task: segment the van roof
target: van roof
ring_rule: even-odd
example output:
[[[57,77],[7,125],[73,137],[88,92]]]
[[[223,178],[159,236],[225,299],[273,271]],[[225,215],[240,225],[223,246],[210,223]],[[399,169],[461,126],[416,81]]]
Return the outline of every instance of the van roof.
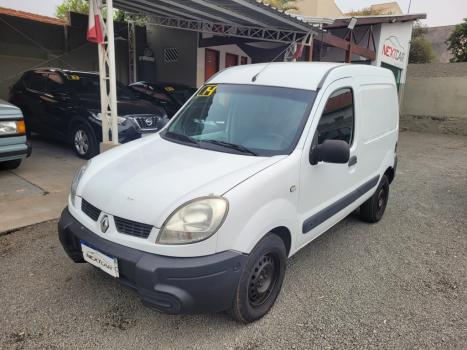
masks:
[[[317,62],[278,62],[274,63],[266,63],[237,66],[226,69],[211,78],[208,83],[252,84],[257,85],[276,86],[312,90],[318,90],[321,86],[323,80],[329,75],[333,80],[350,76],[365,75],[371,75],[377,77],[393,77],[392,72],[387,69],[369,65]],[[257,76],[255,81],[252,80],[255,75]]]

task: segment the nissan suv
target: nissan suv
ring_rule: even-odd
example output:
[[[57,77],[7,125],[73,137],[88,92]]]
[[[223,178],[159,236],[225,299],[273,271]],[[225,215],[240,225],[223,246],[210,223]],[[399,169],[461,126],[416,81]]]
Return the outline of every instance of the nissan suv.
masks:
[[[41,68],[25,72],[22,76],[11,88],[9,101],[19,107],[25,116],[26,128],[28,132],[35,132],[47,137],[63,140],[71,144],[79,157],[87,159],[91,158],[97,154],[102,137],[100,93],[100,82],[99,75],[95,73],[49,68]],[[145,100],[138,98],[127,86],[117,82],[118,139],[121,144],[158,131],[167,119],[165,110]]]

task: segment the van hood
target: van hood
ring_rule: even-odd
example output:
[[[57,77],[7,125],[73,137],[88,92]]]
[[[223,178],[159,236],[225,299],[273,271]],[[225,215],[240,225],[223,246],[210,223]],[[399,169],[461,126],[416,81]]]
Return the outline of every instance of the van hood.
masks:
[[[79,183],[77,194],[96,207],[109,214],[160,228],[167,217],[179,206],[192,199],[208,195],[220,196],[243,181],[284,158],[287,156],[259,157],[219,152],[178,144],[161,138],[159,134],[134,141],[111,150],[93,159]]]

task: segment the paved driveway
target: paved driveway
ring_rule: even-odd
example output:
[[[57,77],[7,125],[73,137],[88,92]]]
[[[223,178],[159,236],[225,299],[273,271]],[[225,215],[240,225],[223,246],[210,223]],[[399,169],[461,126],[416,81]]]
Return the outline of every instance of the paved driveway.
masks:
[[[1,215],[0,226],[0,233],[6,231],[57,218],[61,211],[65,207],[72,179],[76,170],[84,161],[78,158],[70,147],[62,143],[46,141],[36,136],[32,138],[33,152],[31,157],[24,160],[19,168],[11,171],[0,170],[0,211]]]
[[[347,349],[355,348],[420,349],[467,349],[467,138],[410,133],[402,133],[399,146],[400,164],[385,217],[379,224],[367,225],[352,215],[302,250],[289,261],[283,289],[274,308],[262,320],[250,325],[237,324],[224,314],[184,316],[169,316],[152,311],[142,306],[136,294],[117,283],[114,279],[86,264],[73,264],[65,255],[58,242],[55,221],[28,227],[0,238],[0,349],[18,348],[81,349],[88,348],[111,349]]]

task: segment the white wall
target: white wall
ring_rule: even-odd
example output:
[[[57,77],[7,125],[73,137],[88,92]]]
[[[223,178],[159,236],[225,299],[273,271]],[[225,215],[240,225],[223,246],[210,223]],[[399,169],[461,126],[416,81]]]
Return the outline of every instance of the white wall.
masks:
[[[240,49],[237,45],[232,44],[230,45],[224,45],[212,47],[208,47],[208,49],[215,50],[219,52],[219,69],[221,70],[225,69],[225,57],[227,53],[238,55],[240,61],[240,56],[247,57],[247,63],[251,65],[251,59],[244,51]],[[205,81],[205,48],[198,48],[197,55],[197,87],[201,86]]]

